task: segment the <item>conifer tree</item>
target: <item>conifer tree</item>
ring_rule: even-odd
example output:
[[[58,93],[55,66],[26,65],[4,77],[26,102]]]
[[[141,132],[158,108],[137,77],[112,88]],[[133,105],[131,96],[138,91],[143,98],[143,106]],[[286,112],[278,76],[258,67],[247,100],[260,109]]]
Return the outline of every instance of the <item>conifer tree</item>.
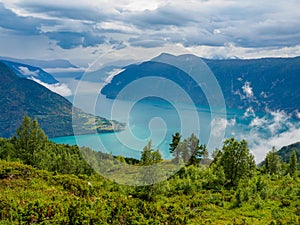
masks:
[[[265,169],[267,173],[272,174],[278,174],[280,171],[281,166],[280,159],[280,155],[279,157],[276,153],[277,151],[274,146],[272,149],[267,155],[265,159]]]
[[[250,152],[247,142],[243,139],[240,143],[233,138],[230,138],[225,141],[222,149],[223,153],[220,162],[223,167],[226,178],[229,182],[229,186],[237,186],[240,179],[251,176],[255,169],[255,165],[254,156]]]
[[[297,174],[297,158],[296,151],[293,151],[290,157],[290,160],[288,168],[288,173],[292,176],[298,175]]]
[[[17,129],[17,133],[15,139],[15,145],[18,150],[16,153],[16,158],[18,158],[22,160],[25,164],[29,164],[34,166],[37,160],[36,156],[36,152],[37,153],[43,149],[48,141],[47,137],[43,131],[39,126],[37,119],[34,119],[32,122],[29,116],[24,116],[21,126]]]
[[[173,135],[172,136],[172,143],[168,145],[171,147],[169,149],[171,154],[173,154],[174,158],[175,161],[178,162],[180,155],[180,149],[179,147],[181,146],[178,146],[180,142],[181,138],[181,136],[179,132],[177,132]]]

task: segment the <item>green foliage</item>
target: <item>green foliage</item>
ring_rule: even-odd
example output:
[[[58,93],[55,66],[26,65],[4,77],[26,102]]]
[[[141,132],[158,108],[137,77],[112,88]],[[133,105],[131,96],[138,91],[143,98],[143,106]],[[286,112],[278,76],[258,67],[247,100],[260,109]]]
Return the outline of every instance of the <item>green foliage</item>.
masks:
[[[253,155],[252,156],[250,152],[246,141],[244,139],[240,142],[236,141],[233,137],[225,141],[222,150],[222,155],[219,161],[220,165],[223,167],[226,178],[229,182],[228,185],[233,186],[237,186],[240,180],[247,177],[251,177],[255,170],[255,163]]]
[[[25,116],[23,119],[22,125],[17,129],[17,134],[15,138],[13,138],[13,141],[16,149],[19,149],[14,153],[16,153],[15,157],[19,159],[26,164],[36,166],[40,159],[39,158],[41,152],[46,151],[46,144],[48,143],[48,139],[41,128],[40,128],[38,123],[36,119],[35,118],[32,122],[30,118],[31,117]]]
[[[286,146],[282,147],[277,153],[281,158],[283,162],[288,163],[290,162],[290,159],[293,152],[295,151],[296,153],[298,165],[298,171],[300,168],[300,142],[299,142]]]
[[[4,159],[8,161],[19,161],[26,164],[31,165],[37,168],[65,174],[91,174],[92,170],[83,158],[79,149],[77,146],[72,146],[60,144],[57,144],[50,142],[39,125],[36,119],[32,120],[25,115],[22,125],[18,128],[16,136],[10,139],[0,138],[0,159]]]
[[[146,166],[152,165],[158,163],[162,161],[162,157],[158,149],[156,150],[154,150],[152,146],[152,142],[151,139],[145,147],[144,148],[141,157],[140,164]]]
[[[296,151],[293,151],[291,155],[289,164],[288,169],[287,173],[288,172],[291,176],[297,176],[298,171],[297,170],[297,160]]]
[[[199,142],[200,142],[198,138],[193,134],[188,138],[183,140],[182,142],[180,141],[181,137],[180,133],[175,133],[175,135],[172,135],[172,142],[170,145],[170,152],[174,155],[175,159],[174,157],[175,162],[179,162],[182,161],[187,165],[199,165],[204,151],[208,151],[207,150],[205,145],[200,145]]]
[[[177,148],[180,142],[181,138],[181,136],[179,132],[176,132],[175,135],[172,135],[172,141],[170,145],[168,146],[170,146],[169,151],[170,149],[170,153],[172,153],[174,157],[174,160],[178,162],[180,156],[179,153],[180,151],[177,150]]]
[[[273,174],[279,174],[281,169],[281,167],[280,156],[279,156],[276,154],[277,150],[273,147],[272,151],[270,151],[267,155],[265,159],[265,169],[266,173]]]
[[[172,177],[162,182],[155,182],[162,171],[157,166],[158,162],[165,163],[166,167],[175,163],[163,161],[159,153],[152,148],[151,141],[145,146],[140,163],[135,166],[145,168],[138,175],[144,177],[146,186],[133,187],[121,185],[110,181],[93,172],[85,161],[86,160],[94,166],[116,166],[121,163],[125,164],[129,159],[120,156],[116,157],[86,148],[79,149],[77,146],[59,145],[51,142],[39,135],[31,135],[39,133],[37,124],[33,125],[27,121],[20,130],[19,135],[12,139],[0,139],[0,158],[5,160],[0,160],[0,224],[255,224],[300,224],[300,178],[296,176],[270,174],[254,172],[253,159],[245,141],[238,142],[233,139],[226,140],[221,150],[215,152],[213,162],[208,166],[197,163],[185,166]],[[227,166],[232,164],[239,179],[228,183],[232,175],[228,176]],[[196,149],[199,144],[196,138],[191,136],[193,140],[180,142],[188,145],[187,149]],[[30,161],[27,154],[33,154],[36,160]],[[238,165],[243,161],[247,166]],[[33,150],[25,146],[33,146]],[[32,164],[33,167],[22,163]],[[31,136],[30,141],[26,137]],[[224,188],[227,184],[230,188]]]
[[[146,190],[142,187],[138,188],[122,186],[104,179],[97,175],[89,176],[61,175],[38,170],[30,166],[15,162],[0,161],[0,224],[130,224],[255,224],[268,224],[272,221],[276,224],[298,224],[300,216],[297,211],[300,204],[299,199],[300,195],[299,180],[283,177],[276,180],[267,175],[257,175],[248,180],[241,181],[236,190],[216,189],[205,184],[214,177],[213,168],[192,166],[185,167],[177,174],[167,181],[150,186],[148,190],[152,192],[151,198],[147,199]],[[264,190],[269,190],[267,195],[263,197]]]

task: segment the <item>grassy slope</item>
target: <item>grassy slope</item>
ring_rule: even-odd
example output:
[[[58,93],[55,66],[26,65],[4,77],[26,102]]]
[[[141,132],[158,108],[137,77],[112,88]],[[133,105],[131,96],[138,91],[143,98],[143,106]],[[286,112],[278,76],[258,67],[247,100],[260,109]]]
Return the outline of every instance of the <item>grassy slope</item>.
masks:
[[[254,194],[250,193],[248,201],[236,206],[236,196],[235,191],[229,190],[218,191],[208,190],[201,188],[193,190],[188,188],[190,179],[179,179],[175,177],[166,182],[154,186],[156,195],[155,200],[149,201],[144,200],[138,195],[145,189],[118,185],[98,176],[90,176],[58,175],[44,171],[40,171],[22,164],[0,161],[0,224],[17,224],[21,223],[28,224],[36,223],[49,224],[270,224],[271,221],[275,221],[279,224],[299,224],[300,204],[299,200],[300,194],[299,180],[294,180],[288,177],[278,178],[267,178],[261,191]],[[199,179],[191,181],[196,185],[201,186]],[[244,189],[247,190],[251,185],[246,185]]]

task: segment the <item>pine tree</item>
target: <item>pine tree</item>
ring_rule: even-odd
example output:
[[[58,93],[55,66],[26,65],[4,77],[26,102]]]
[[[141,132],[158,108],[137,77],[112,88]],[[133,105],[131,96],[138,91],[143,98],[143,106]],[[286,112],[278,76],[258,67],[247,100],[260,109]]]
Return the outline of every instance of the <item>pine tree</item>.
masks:
[[[291,155],[290,158],[290,160],[288,168],[288,173],[292,176],[296,176],[297,174],[297,158],[296,151],[294,150]]]
[[[212,162],[211,161],[209,158],[209,155],[206,145],[203,145],[202,148],[202,153],[201,164],[208,165]]]
[[[274,146],[272,149],[267,155],[265,159],[265,169],[267,173],[272,174],[279,174],[280,172],[281,167],[280,156],[279,157],[276,153],[277,151]]]
[[[187,140],[187,149],[189,156],[188,165],[199,165],[203,152],[203,148],[202,144],[200,147],[199,142],[200,142],[198,138],[194,135],[196,134],[192,134]]]
[[[162,157],[158,149],[156,150],[153,149],[152,144],[152,140],[150,140],[147,145],[143,148],[143,153],[142,151],[141,159],[140,161],[141,165],[145,165],[146,166],[158,163],[158,162],[162,161]]]
[[[17,129],[17,133],[15,139],[15,145],[18,150],[16,153],[16,158],[18,158],[22,160],[25,164],[29,164],[35,166],[36,162],[38,161],[37,157],[37,153],[43,150],[45,146],[48,141],[47,137],[43,131],[39,126],[38,122],[35,118],[32,122],[29,116],[24,116],[21,126]]]
[[[175,135],[172,135],[172,143],[168,145],[171,147],[169,149],[171,154],[173,154],[174,158],[175,161],[178,162],[180,155],[180,148],[179,150],[178,146],[180,142],[181,136],[179,132],[176,132]]]
[[[222,167],[223,165],[225,175],[227,180],[229,181],[229,185],[234,186],[238,185],[240,179],[251,176],[255,169],[255,165],[254,156],[250,153],[247,142],[243,139],[240,143],[233,138],[230,138],[225,141],[222,149],[223,153],[220,162]]]

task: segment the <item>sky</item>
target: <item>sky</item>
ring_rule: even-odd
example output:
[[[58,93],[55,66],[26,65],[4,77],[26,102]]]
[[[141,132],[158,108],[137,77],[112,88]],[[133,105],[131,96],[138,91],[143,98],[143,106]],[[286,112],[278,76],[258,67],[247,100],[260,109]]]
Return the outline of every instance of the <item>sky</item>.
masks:
[[[233,57],[246,58],[275,57],[292,57],[300,55],[300,1],[296,0],[279,1],[237,0],[122,0],[115,1],[99,0],[7,0],[0,0],[0,56],[19,58],[52,59],[67,59],[77,65],[85,67],[98,58],[109,52],[114,52],[113,57],[122,60],[130,58],[141,59],[148,57],[153,57],[159,52],[179,53],[185,51],[200,56],[210,58],[229,58]]]

